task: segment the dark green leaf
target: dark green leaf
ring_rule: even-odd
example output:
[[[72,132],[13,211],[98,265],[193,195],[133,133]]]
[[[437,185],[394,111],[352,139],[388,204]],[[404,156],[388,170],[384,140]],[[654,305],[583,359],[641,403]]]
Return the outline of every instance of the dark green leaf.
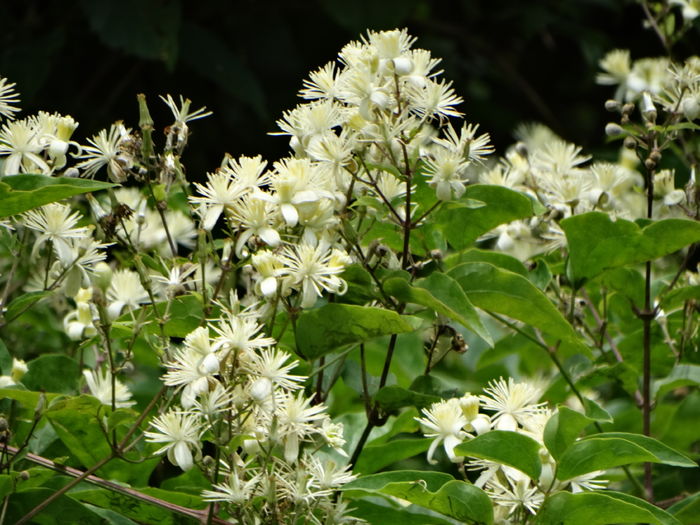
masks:
[[[612,491],[593,491],[574,494],[567,492],[560,492],[547,499],[538,513],[535,523],[539,525],[603,525],[629,523],[644,523],[656,525],[681,525],[678,521],[671,515],[645,501],[626,494]]]
[[[12,370],[13,358],[8,351],[6,346],[2,340],[0,340],[0,375],[10,375]]]
[[[566,235],[569,247],[570,268],[574,281],[577,285],[583,281],[599,274],[604,270],[652,260],[675,252],[692,243],[700,241],[700,222],[681,219],[668,219],[652,222],[643,228],[632,222],[622,219],[612,220],[609,215],[601,212],[591,212],[571,217],[560,222]]]
[[[315,359],[325,354],[348,344],[359,343],[379,336],[409,332],[415,329],[408,316],[401,316],[395,312],[379,308],[331,303],[316,309],[304,311],[299,318],[296,325],[296,341],[298,349],[307,359]]]
[[[398,461],[409,458],[427,451],[432,440],[429,437],[424,439],[398,439],[376,445],[368,445],[363,448],[358,460],[352,471],[359,474],[371,474],[380,470]]]
[[[487,263],[465,263],[454,268],[448,272],[460,285],[474,305],[487,311],[503,314],[537,328],[555,337],[577,343],[578,337],[571,326],[545,295],[526,278],[521,275],[499,268]]]
[[[20,175],[0,177],[0,218],[8,217],[54,202],[79,194],[96,191],[114,186],[114,184],[99,181],[66,177],[56,177],[34,174],[24,174]]]
[[[420,507],[413,505],[407,506],[391,506],[392,502],[387,501],[382,505],[376,502],[371,502],[360,499],[352,502],[352,510],[351,515],[364,520],[370,524],[386,524],[399,523],[402,525],[454,525],[453,521],[448,521],[426,513],[430,511],[417,512]]]
[[[450,207],[444,207],[437,213],[436,220],[443,228],[448,241],[455,249],[463,249],[469,247],[477,238],[501,224],[530,217],[539,213],[541,206],[525,195],[516,191],[501,186],[481,185],[468,186],[463,198],[472,199],[484,202],[486,206],[478,208]]]
[[[91,28],[107,46],[124,51],[140,58],[163,61],[170,69],[177,61],[181,14],[181,2],[174,0],[166,2],[142,2],[138,0],[122,0],[118,3],[82,1],[81,4]]]
[[[49,505],[46,509],[31,520],[32,525],[64,525],[68,522],[79,524],[98,525],[103,522],[100,517],[92,512],[79,502],[66,495],[60,497]],[[5,523],[15,523],[35,507],[43,502],[56,491],[46,488],[36,488],[31,490],[14,494],[9,500],[8,512],[5,518]]]
[[[425,306],[471,330],[493,346],[493,340],[481,321],[479,315],[467,296],[457,282],[446,274],[435,272],[427,278],[418,280],[413,287],[405,280],[398,278],[387,279],[384,284],[384,291],[396,297],[403,302],[409,302]]]
[[[542,466],[539,455],[540,445],[531,438],[517,432],[493,430],[478,436],[459,445],[455,449],[455,454],[489,460],[516,468],[535,480],[539,478]]]
[[[78,363],[74,360],[64,355],[56,354],[50,354],[48,355],[43,355],[33,360],[28,363],[28,370],[21,380],[22,384],[31,390],[61,393],[71,393],[76,391],[80,377],[80,372]]]
[[[700,385],[700,365],[694,364],[679,364],[674,366],[670,373],[665,377],[654,382],[652,388],[652,395],[658,398],[677,388],[690,385]]]

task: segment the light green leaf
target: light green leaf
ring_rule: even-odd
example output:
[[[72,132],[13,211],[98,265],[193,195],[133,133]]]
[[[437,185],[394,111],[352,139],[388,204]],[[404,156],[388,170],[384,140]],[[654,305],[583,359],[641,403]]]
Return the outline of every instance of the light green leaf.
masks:
[[[56,177],[34,174],[23,174],[0,177],[0,219],[22,213],[29,210],[79,194],[96,191],[115,186],[114,184],[92,180],[67,177]]]
[[[535,525],[602,525],[630,523],[644,523],[656,525],[680,525],[679,521],[669,514],[645,501],[626,494],[613,491],[592,491],[575,494],[567,492],[560,492],[547,499],[538,513],[535,521]]]
[[[647,462],[660,463],[682,467],[695,467],[695,463],[685,456],[660,442],[652,438],[637,434],[617,433],[603,433],[587,437],[571,445],[563,454],[558,464],[557,479],[566,480],[594,471],[603,470],[634,463]]]
[[[677,251],[690,244],[700,241],[700,222],[681,219],[666,219],[652,222],[643,228],[632,222],[622,219],[612,220],[609,215],[601,212],[590,212],[561,220],[561,226],[565,233],[568,241],[571,273],[576,286],[580,285],[585,279],[589,279],[599,274],[604,270],[652,260]]]
[[[467,296],[457,282],[446,274],[434,272],[428,278],[417,280],[413,286],[403,279],[393,278],[386,280],[384,284],[384,291],[404,302],[409,302],[425,306],[473,331],[493,347],[493,341],[488,331],[480,320],[479,315]]]
[[[345,485],[341,489],[352,499],[355,494],[379,494],[397,497],[443,514],[461,521],[483,523],[489,524],[493,522],[493,511],[489,497],[480,489],[470,484],[456,480],[446,474],[435,472],[411,471],[393,471],[362,477]]]
[[[477,200],[482,202],[486,205],[478,208],[456,207],[444,206],[436,215],[436,221],[443,229],[448,242],[456,249],[463,249],[471,246],[476,239],[499,225],[520,219],[528,218],[541,212],[541,206],[529,197],[521,193],[501,186],[483,185],[478,184],[468,186],[463,198]]]
[[[10,302],[7,307],[7,311],[3,314],[8,323],[18,317],[41,299],[51,294],[51,291],[38,291],[22,294]]]
[[[413,331],[415,327],[409,316],[401,316],[395,312],[381,308],[331,303],[316,309],[304,311],[296,322],[296,340],[297,348],[306,359],[315,359],[343,346],[350,344],[360,343],[379,336],[409,332]]]
[[[353,472],[360,474],[371,474],[380,470],[398,461],[412,457],[427,451],[432,441],[429,437],[422,439],[398,439],[376,445],[368,445],[363,448],[358,460],[353,468]]]
[[[465,456],[488,460],[514,467],[535,480],[539,478],[542,466],[539,454],[540,446],[535,440],[517,432],[494,430],[480,435],[459,445],[455,449],[455,453],[461,456]]]
[[[449,271],[448,275],[455,279],[466,293],[470,301],[476,306],[487,311],[503,314],[537,328],[555,337],[580,345],[576,332],[546,296],[526,278],[521,275],[499,268],[487,263],[474,262],[462,264]]]

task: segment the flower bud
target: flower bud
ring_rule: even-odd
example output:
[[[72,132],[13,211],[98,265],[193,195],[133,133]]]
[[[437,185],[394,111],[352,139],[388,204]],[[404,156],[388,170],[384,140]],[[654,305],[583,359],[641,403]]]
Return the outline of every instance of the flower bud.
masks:
[[[618,123],[611,122],[605,125],[605,132],[607,136],[612,137],[620,136],[624,134],[624,130]]]
[[[605,109],[610,112],[620,112],[622,107],[620,102],[616,100],[612,99],[610,99],[605,102]]]
[[[406,75],[412,72],[414,67],[413,62],[410,58],[406,57],[401,57],[393,59],[394,70],[397,75]]]
[[[657,112],[652,100],[650,93],[646,91],[642,93],[641,113],[645,120],[651,123],[655,123],[657,116]]]

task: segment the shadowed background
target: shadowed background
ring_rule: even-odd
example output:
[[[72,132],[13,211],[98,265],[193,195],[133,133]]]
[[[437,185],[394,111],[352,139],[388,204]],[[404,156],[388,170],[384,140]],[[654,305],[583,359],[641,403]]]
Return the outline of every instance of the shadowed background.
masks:
[[[512,131],[519,122],[542,121],[564,137],[593,151],[601,147],[606,116],[601,106],[611,89],[594,85],[598,61],[610,48],[631,46],[634,58],[661,55],[662,49],[652,32],[643,28],[641,7],[632,0],[580,0],[572,3],[555,0],[468,0],[439,2],[427,0],[336,0],[297,2],[242,1],[187,2],[179,0],[138,0],[65,2],[36,0],[3,5],[5,24],[0,40],[0,74],[17,83],[24,115],[42,109],[71,115],[81,123],[74,137],[81,142],[119,118],[132,127],[139,122],[135,94],[146,93],[157,128],[161,129],[172,121],[157,95],[168,93],[192,98],[194,108],[205,104],[215,116],[192,124],[193,135],[184,159],[193,180],[216,168],[224,152],[252,155],[260,153],[271,162],[287,153],[287,139],[265,135],[276,130],[275,120],[297,103],[296,94],[309,72],[334,59],[341,46],[370,29],[378,30],[405,27],[418,38],[417,45],[444,59],[440,66],[465,101],[459,109],[491,135],[500,153],[512,140]],[[697,41],[697,30],[687,42]]]

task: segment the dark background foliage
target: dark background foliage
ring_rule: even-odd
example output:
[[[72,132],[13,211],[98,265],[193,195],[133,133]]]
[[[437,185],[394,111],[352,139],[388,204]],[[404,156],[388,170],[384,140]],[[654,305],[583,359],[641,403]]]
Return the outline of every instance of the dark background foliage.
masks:
[[[33,0],[3,4],[4,29],[0,37],[0,74],[17,83],[25,114],[41,109],[72,115],[81,123],[75,137],[81,141],[120,118],[130,125],[137,125],[136,93],[146,93],[158,128],[170,123],[166,107],[155,98],[162,93],[181,94],[214,111],[215,117],[196,123],[186,161],[194,179],[215,168],[224,153],[253,155],[261,153],[270,161],[286,154],[287,141],[264,134],[276,130],[275,120],[297,103],[296,94],[308,72],[334,59],[341,46],[370,29],[405,27],[420,40],[416,44],[443,58],[442,67],[466,101],[462,108],[470,121],[480,123],[501,149],[512,141],[512,129],[520,122],[539,121],[547,124],[564,137],[593,150],[601,145],[605,117],[601,105],[610,91],[594,84],[598,60],[613,47],[632,47],[634,57],[660,54],[662,49],[651,32],[643,28],[641,7],[632,0],[472,0],[450,1],[410,0],[312,0],[308,2],[143,0],[84,0],[73,2]]]

